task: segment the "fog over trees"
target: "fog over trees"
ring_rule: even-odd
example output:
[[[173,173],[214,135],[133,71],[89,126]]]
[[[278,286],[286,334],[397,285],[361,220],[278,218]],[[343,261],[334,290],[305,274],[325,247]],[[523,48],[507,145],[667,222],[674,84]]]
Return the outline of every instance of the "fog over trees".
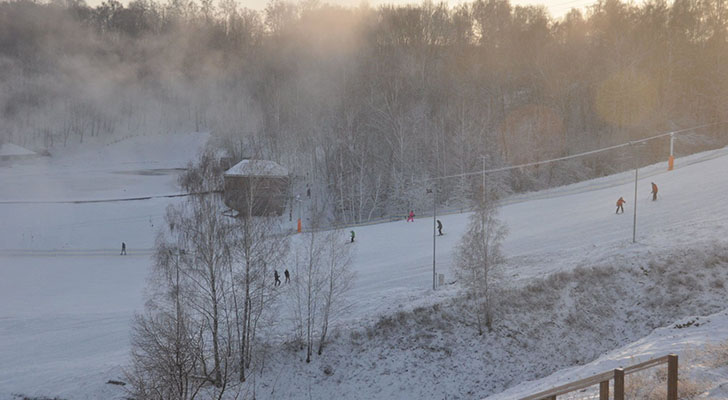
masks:
[[[20,0],[0,2],[0,139],[40,149],[74,145],[96,137],[106,140],[140,134],[209,131],[223,140],[235,157],[259,154],[283,164],[298,176],[306,175],[342,222],[358,222],[388,214],[429,207],[422,178],[479,170],[483,154],[491,166],[520,163],[577,153],[679,128],[727,120],[728,89],[728,5],[718,0],[649,1],[635,6],[615,0],[597,1],[585,15],[576,10],[555,21],[543,7],[509,5],[508,0],[479,0],[452,7],[425,1],[422,5],[345,8],[312,1],[293,3],[272,0],[262,12],[246,9],[233,0],[152,1],[135,0],[126,5],[110,0],[94,8],[78,1],[37,2]],[[632,166],[624,153],[609,154],[518,171],[503,178],[509,190],[528,190],[601,175]],[[457,205],[477,183],[478,178],[453,180],[438,187],[442,204]],[[698,142],[682,143],[677,150],[685,152],[726,144],[725,125],[702,130]],[[642,164],[666,159],[667,141],[654,141],[642,151]]]

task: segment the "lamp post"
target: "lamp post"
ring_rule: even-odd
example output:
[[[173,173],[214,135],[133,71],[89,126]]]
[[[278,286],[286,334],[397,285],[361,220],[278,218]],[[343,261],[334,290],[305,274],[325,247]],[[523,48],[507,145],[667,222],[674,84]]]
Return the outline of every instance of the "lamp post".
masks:
[[[638,198],[637,196],[638,182],[639,156],[639,151],[638,145],[642,145],[646,142],[630,142],[630,146],[634,150],[632,155],[634,159],[635,176],[634,195],[633,225],[633,234],[632,243],[636,243],[636,235],[637,213],[637,202]]]
[[[433,291],[436,290],[436,224],[437,226],[436,217],[436,181],[433,181],[433,187],[430,189],[428,189],[428,192],[432,192],[433,198],[433,260],[432,264],[433,272]]]
[[[636,234],[637,212],[637,198],[638,176],[638,165],[636,161],[635,163],[635,180],[634,197],[634,201],[633,224],[633,234],[632,243],[636,243]]]
[[[480,157],[482,161],[482,198],[483,204],[485,204],[486,198],[486,156],[484,155],[480,155]]]
[[[668,171],[672,171],[674,167],[674,132],[670,132],[670,150],[668,162]]]

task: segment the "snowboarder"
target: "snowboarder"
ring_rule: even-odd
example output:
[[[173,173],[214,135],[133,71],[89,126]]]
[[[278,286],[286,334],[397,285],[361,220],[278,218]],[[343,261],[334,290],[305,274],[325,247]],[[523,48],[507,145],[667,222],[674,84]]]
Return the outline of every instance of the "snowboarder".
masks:
[[[407,222],[414,222],[414,217],[415,215],[413,210],[410,210],[407,218]]]
[[[443,226],[440,220],[439,219],[435,222],[437,222],[438,235],[441,236],[443,235],[442,230]]]
[[[657,195],[658,189],[657,185],[653,182],[651,184],[652,188],[652,192],[651,193],[653,197],[652,198],[653,201],[656,201],[657,199]]]
[[[620,197],[617,202],[617,209],[616,214],[619,214],[621,209],[622,214],[623,213],[624,213],[623,205],[627,202],[622,198],[624,197]]]
[[[122,242],[121,247],[121,251],[120,255],[125,255],[127,254],[126,250],[126,246],[125,242]]]
[[[350,243],[353,243],[355,239],[355,233],[352,229],[350,232]]]
[[[286,268],[284,272],[285,279],[285,283],[289,283],[290,281],[290,275],[288,270]]]
[[[279,273],[278,274],[277,270],[274,270],[274,280],[275,278],[274,286],[277,286],[281,284]]]

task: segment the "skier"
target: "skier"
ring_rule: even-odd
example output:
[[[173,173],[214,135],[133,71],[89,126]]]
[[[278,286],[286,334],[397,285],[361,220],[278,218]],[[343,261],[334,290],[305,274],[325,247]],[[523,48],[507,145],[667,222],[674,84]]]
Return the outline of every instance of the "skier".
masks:
[[[657,200],[657,195],[658,189],[657,185],[653,182],[651,184],[652,188],[652,192],[651,192],[653,196],[652,200],[655,201]]]
[[[415,215],[413,210],[410,210],[407,218],[407,222],[414,222],[414,217]]]
[[[623,205],[627,202],[622,198],[624,197],[620,197],[617,202],[617,209],[616,214],[619,214],[621,209],[622,214],[623,213],[624,213]]]
[[[350,232],[350,243],[353,243],[355,239],[355,233],[352,229]]]
[[[311,196],[311,195],[310,186],[309,188],[307,184],[307,197],[310,198]]]
[[[275,278],[274,286],[277,286],[281,284],[281,282],[279,278],[279,273],[276,271],[278,270],[274,270],[274,280]]]
[[[284,272],[285,279],[285,283],[289,283],[290,281],[290,275],[288,270],[286,268]]]
[[[439,219],[435,222],[437,222],[437,227],[439,236],[441,236],[443,235],[442,230],[443,226],[440,220]]]
[[[122,242],[121,247],[121,251],[120,255],[125,255],[127,254],[126,250],[126,246],[125,242]]]

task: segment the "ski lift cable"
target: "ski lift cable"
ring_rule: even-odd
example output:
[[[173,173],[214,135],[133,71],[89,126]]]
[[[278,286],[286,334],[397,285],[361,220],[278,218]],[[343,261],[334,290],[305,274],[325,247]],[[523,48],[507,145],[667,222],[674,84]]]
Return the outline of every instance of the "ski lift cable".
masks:
[[[460,177],[472,176],[523,168],[543,164],[567,160],[608,151],[624,147],[635,145],[659,138],[673,135],[706,127],[723,124],[728,121],[723,121],[719,122],[711,123],[662,133],[657,135],[624,143],[584,152],[552,159],[532,162],[511,166],[482,170],[458,174],[434,177],[414,181],[416,182],[427,182],[445,179]]]

